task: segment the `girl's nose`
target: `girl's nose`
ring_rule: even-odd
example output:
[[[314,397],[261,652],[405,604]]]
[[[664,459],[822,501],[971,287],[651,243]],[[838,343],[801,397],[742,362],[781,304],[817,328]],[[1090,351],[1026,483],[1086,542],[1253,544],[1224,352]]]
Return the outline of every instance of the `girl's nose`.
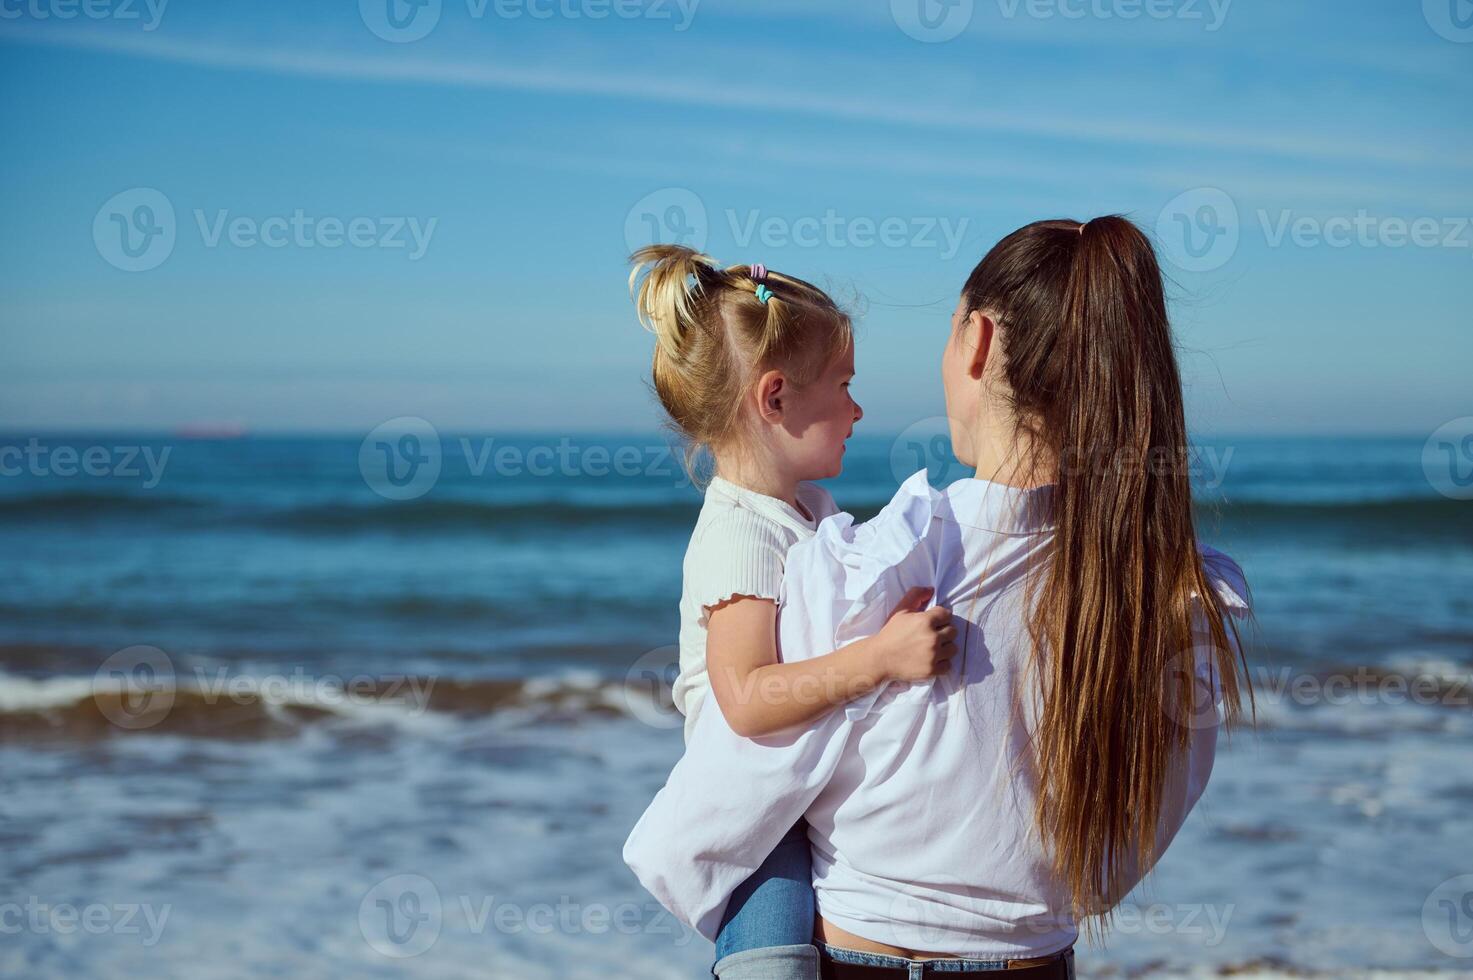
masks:
[[[853,421],[857,422],[861,420],[863,416],[863,411],[859,403],[851,398],[853,406]]]

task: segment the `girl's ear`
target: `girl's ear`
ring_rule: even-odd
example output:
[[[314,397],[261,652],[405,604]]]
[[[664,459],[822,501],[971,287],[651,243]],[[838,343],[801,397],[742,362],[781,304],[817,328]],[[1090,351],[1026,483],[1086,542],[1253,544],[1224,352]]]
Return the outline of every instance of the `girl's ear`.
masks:
[[[781,422],[784,408],[784,400],[787,394],[785,378],[780,371],[769,370],[759,378],[755,390],[758,415],[762,420],[771,423]]]
[[[996,327],[994,320],[980,311],[973,310],[969,315],[968,329],[975,343],[970,356],[967,367],[969,376],[975,380],[980,380],[984,375],[988,360],[993,350]]]

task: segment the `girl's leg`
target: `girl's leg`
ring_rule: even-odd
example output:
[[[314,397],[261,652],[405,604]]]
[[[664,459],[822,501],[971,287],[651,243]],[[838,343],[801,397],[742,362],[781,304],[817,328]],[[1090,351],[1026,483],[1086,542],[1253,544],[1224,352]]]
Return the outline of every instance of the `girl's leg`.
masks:
[[[716,963],[712,971],[721,980],[815,980],[818,975],[818,952],[812,942],[815,912],[811,875],[811,855],[804,820],[800,820],[783,838],[759,868],[734,893],[728,903],[716,941]]]

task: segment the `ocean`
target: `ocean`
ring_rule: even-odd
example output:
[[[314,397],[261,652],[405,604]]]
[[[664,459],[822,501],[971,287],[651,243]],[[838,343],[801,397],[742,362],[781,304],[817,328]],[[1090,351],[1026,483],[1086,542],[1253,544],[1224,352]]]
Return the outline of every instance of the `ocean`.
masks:
[[[0,975],[29,977],[156,976],[696,977],[708,970],[712,948],[656,907],[620,861],[621,842],[682,751],[680,726],[665,693],[674,659],[681,558],[700,500],[663,437],[446,435],[409,421],[364,438],[74,434],[0,437],[0,840]],[[1204,438],[1191,460],[1202,538],[1239,560],[1255,593],[1256,623],[1248,639],[1258,722],[1231,735],[1204,800],[1149,882],[1130,897],[1104,946],[1079,946],[1080,976],[1473,974],[1473,502],[1434,474],[1439,459],[1422,438]],[[964,475],[934,431],[854,438],[833,492],[841,508],[872,515],[920,464],[939,486]]]

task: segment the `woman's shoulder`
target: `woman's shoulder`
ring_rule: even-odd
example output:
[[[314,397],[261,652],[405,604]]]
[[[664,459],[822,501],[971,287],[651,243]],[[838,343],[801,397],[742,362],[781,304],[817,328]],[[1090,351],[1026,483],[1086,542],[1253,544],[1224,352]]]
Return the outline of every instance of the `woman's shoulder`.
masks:
[[[1217,549],[1199,542],[1198,549],[1202,561],[1204,573],[1216,592],[1220,603],[1227,612],[1235,616],[1246,616],[1251,613],[1252,599],[1246,576],[1241,567],[1232,557]]]

